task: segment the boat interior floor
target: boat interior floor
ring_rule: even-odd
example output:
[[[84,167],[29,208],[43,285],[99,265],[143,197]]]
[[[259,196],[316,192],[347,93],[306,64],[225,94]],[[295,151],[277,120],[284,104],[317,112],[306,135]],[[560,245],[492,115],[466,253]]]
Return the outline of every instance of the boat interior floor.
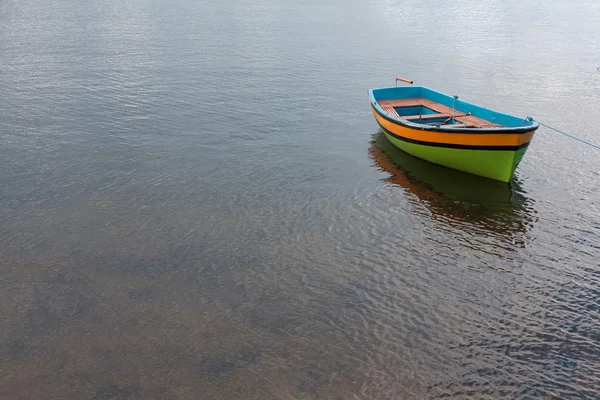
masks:
[[[451,108],[425,98],[408,98],[410,99],[382,100],[377,102],[387,113],[395,117],[421,124],[441,126],[448,128],[498,128],[502,126],[474,116],[469,113],[467,114],[461,112],[455,111]],[[428,113],[416,115],[399,115],[396,108],[418,109],[422,110],[423,107],[432,111],[435,113]],[[454,115],[454,122],[452,120]]]

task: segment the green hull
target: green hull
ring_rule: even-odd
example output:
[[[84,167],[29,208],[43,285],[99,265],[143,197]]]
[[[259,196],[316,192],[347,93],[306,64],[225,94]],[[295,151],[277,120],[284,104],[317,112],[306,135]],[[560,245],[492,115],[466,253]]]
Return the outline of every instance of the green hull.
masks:
[[[388,133],[384,131],[385,136],[393,145],[409,154],[436,164],[473,174],[508,183],[510,182],[519,163],[525,154],[527,147],[524,147],[517,150],[483,150],[461,149],[431,146],[411,143],[397,139]]]

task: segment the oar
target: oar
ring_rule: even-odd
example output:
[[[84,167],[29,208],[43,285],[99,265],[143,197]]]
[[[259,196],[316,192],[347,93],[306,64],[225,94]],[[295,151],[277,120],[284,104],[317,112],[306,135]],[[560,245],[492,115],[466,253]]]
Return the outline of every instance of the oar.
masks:
[[[396,77],[396,88],[398,85],[398,81],[401,81],[409,84],[413,84],[413,81],[411,80],[400,77]]]

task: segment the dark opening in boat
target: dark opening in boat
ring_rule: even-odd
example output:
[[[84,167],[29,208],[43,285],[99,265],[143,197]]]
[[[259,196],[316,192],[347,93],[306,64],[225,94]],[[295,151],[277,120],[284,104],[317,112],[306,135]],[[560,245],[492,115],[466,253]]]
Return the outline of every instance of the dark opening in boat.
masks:
[[[406,107],[394,107],[395,110],[400,117],[409,116],[420,115],[437,114],[436,110],[423,106],[408,106]]]

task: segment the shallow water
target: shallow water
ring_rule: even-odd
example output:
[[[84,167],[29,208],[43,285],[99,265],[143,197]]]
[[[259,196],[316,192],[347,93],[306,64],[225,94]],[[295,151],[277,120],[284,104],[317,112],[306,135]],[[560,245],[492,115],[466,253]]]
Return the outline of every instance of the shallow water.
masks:
[[[0,267],[0,399],[155,399],[390,399],[600,398],[600,160],[598,151],[540,128],[510,187],[431,165],[398,152],[382,137],[369,110],[366,88],[389,86],[397,74],[492,109],[534,118],[599,143],[600,93],[600,2],[585,0],[553,4],[510,1],[400,2],[381,0],[283,3],[272,0],[223,2],[1,0],[0,6]]]

